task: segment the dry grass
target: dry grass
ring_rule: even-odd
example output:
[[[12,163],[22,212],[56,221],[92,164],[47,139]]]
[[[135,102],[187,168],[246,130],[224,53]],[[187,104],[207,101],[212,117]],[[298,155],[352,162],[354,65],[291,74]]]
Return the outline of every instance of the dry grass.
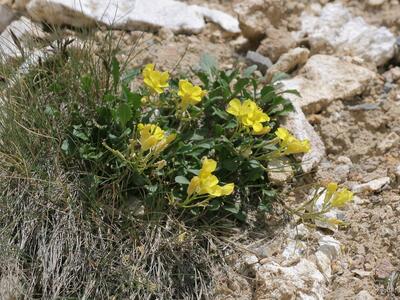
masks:
[[[213,238],[205,224],[204,230],[185,227],[179,218],[167,213],[155,216],[139,214],[135,207],[121,202],[120,183],[111,184],[99,191],[93,188],[87,168],[84,164],[67,161],[60,149],[65,128],[69,122],[68,105],[96,105],[96,99],[89,99],[76,92],[80,73],[91,71],[104,79],[110,76],[97,60],[93,59],[91,48],[85,45],[70,52],[62,47],[55,48],[55,54],[42,60],[28,75],[13,77],[17,70],[10,64],[0,66],[0,75],[6,78],[6,82],[2,83],[0,97],[0,219],[0,299],[7,299],[174,299],[197,299],[210,297],[213,283],[211,274],[221,261],[218,251],[211,246]],[[60,108],[61,114],[55,117],[45,112],[48,106]],[[54,92],[53,83],[61,84],[63,93]]]

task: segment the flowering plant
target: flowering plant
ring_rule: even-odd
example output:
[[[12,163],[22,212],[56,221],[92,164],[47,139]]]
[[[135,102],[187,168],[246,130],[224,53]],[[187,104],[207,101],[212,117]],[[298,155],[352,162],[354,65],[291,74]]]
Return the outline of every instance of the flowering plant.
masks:
[[[212,65],[198,71],[196,82],[185,78],[174,78],[166,71],[161,71],[153,64],[148,64],[140,71],[124,76],[142,83],[142,87],[133,92],[129,87],[129,80],[124,79],[117,60],[113,59],[111,66],[113,77],[112,89],[102,94],[103,104],[97,108],[95,120],[87,121],[81,113],[70,129],[68,137],[63,143],[62,148],[67,155],[96,165],[98,178],[123,177],[128,199],[131,190],[139,193],[147,210],[170,207],[187,210],[195,214],[217,214],[223,212],[233,215],[240,219],[245,219],[247,206],[256,205],[261,209],[267,209],[270,202],[276,195],[276,188],[270,182],[268,176],[268,161],[292,156],[310,151],[309,141],[299,140],[286,129],[279,126],[279,118],[292,110],[292,104],[282,96],[276,83],[263,87],[253,74],[253,69],[249,68],[241,74],[237,71],[220,71]],[[82,81],[82,91],[92,92],[96,79],[84,77]],[[99,181],[98,186],[107,183]]]

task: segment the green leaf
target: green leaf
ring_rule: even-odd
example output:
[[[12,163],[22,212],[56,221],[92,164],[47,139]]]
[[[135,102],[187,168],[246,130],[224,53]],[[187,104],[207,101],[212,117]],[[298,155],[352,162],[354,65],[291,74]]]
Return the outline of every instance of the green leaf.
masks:
[[[257,65],[253,65],[251,66],[250,66],[243,71],[243,76],[246,77],[251,77],[251,76],[257,69]]]
[[[301,97],[301,95],[298,91],[294,89],[289,89],[291,90],[287,90],[283,91],[283,94],[287,94],[286,93],[295,95],[299,97]]]
[[[261,90],[261,97],[263,98],[270,94],[270,93],[274,92],[275,89],[274,88],[272,85],[268,85],[264,86]]]
[[[78,138],[84,141],[88,141],[89,139],[89,137],[82,131],[78,129],[74,128],[73,131],[73,135]]]
[[[282,72],[278,72],[274,74],[273,77],[271,81],[271,83],[275,83],[283,80],[286,79],[287,79],[291,77],[287,74]]]
[[[126,84],[130,82],[140,74],[140,70],[139,68],[135,68],[129,71],[123,76],[122,81],[125,85]]]
[[[232,172],[238,170],[238,169],[240,166],[240,159],[237,157],[229,157],[221,161],[221,167],[225,169]]]
[[[70,155],[70,147],[69,142],[66,138],[66,140],[64,140],[61,146],[61,148],[64,152],[64,153],[68,155],[69,153]]]
[[[83,75],[81,78],[81,86],[84,91],[85,91],[88,95],[90,91],[93,83],[93,80],[91,76],[87,74],[88,75]]]
[[[118,108],[116,112],[117,116],[119,122],[122,127],[125,127],[127,123],[133,116],[132,111],[130,107],[127,103],[121,103]]]
[[[200,69],[204,72],[210,74],[216,69],[218,64],[216,58],[211,55],[207,53],[206,53],[201,56],[199,64]]]
[[[127,85],[122,85],[122,92],[124,100],[128,103],[133,111],[133,112],[137,112],[137,110],[141,107],[141,103],[142,95],[138,93],[132,93],[128,87]]]
[[[224,210],[226,210],[226,211],[230,212],[235,215],[239,213],[240,211],[240,204],[238,203],[233,204],[235,205],[227,205],[223,206]]]
[[[176,176],[175,178],[175,182],[179,184],[181,184],[188,185],[190,182],[186,177],[182,176]]]
[[[45,114],[50,116],[54,116],[58,114],[58,111],[52,107],[48,105],[47,105],[44,111]]]
[[[249,78],[240,78],[236,83],[234,87],[234,92],[232,96],[232,98],[236,97],[239,93],[240,94],[243,89],[249,84],[250,80]]]
[[[204,136],[200,135],[196,133],[193,133],[193,134],[190,138],[191,141],[199,141],[204,140]]]
[[[118,84],[120,79],[120,65],[118,61],[115,56],[112,59],[111,64],[111,68],[113,79],[114,86],[115,88]]]

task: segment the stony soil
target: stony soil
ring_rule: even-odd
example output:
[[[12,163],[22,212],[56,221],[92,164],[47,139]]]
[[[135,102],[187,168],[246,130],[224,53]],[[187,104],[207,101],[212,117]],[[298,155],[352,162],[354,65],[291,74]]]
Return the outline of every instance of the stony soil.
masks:
[[[342,244],[342,254],[332,266],[332,276],[325,299],[371,299],[366,296],[356,298],[357,294],[365,295],[364,290],[374,299],[400,299],[400,279],[397,288],[390,284],[389,278],[400,271],[400,137],[400,76],[394,81],[389,72],[393,72],[396,62],[392,61],[382,67],[368,66],[379,74],[378,79],[371,83],[364,94],[345,101],[335,101],[322,110],[306,117],[320,135],[326,147],[327,157],[312,174],[313,181],[337,181],[350,187],[384,177],[390,177],[390,183],[377,190],[358,194],[353,203],[345,209],[345,220],[349,224],[332,235]],[[248,50],[258,50],[264,36],[257,36],[247,41],[244,37],[226,33],[210,23],[202,33],[195,35],[174,34],[165,28],[156,33],[120,32],[115,38],[122,37],[121,42],[122,54],[128,56],[133,50],[136,54],[138,49],[149,49],[139,53],[132,62],[137,66],[150,62],[154,62],[163,69],[185,71],[195,66],[203,53],[210,53],[217,58],[222,68],[246,65],[245,55]],[[311,9],[314,4],[327,4],[327,0],[314,1],[308,0],[297,1],[291,0],[278,1],[272,0],[265,0],[265,7],[271,7],[270,19],[260,26],[274,25],[277,29],[276,35],[283,37],[264,42],[263,54],[273,54],[292,44],[286,40],[288,31],[295,31],[299,29],[302,12]],[[398,0],[385,0],[382,5],[373,6],[368,3],[381,1],[365,1],[345,0],[341,2],[356,16],[363,16],[368,23],[379,26],[386,26],[395,36],[400,36],[400,4]],[[239,275],[233,272],[230,279],[222,280],[221,286],[230,284],[228,290],[237,292],[225,297],[232,299],[251,299],[253,291],[251,274]],[[187,0],[188,3],[206,5],[235,15],[234,6],[241,1],[217,0]],[[278,238],[274,246],[277,252],[282,251],[283,243]],[[315,246],[317,239],[311,237],[307,242],[310,249]],[[139,40],[139,46],[132,50],[132,46]],[[103,34],[98,35],[100,40]]]

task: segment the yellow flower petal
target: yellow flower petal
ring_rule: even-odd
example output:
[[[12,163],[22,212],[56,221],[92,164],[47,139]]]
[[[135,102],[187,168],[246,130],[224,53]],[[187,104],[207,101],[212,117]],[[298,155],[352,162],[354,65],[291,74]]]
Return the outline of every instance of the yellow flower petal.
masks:
[[[234,183],[230,183],[228,184],[227,184],[223,186],[222,187],[222,195],[229,195],[233,193],[234,187]]]
[[[199,189],[200,183],[200,178],[197,176],[196,176],[192,178],[190,182],[187,190],[187,194],[190,196],[195,193]]]
[[[217,162],[215,160],[211,159],[205,158],[202,163],[202,171],[206,172],[207,173],[211,173],[215,171],[217,166]]]
[[[235,116],[240,116],[242,107],[240,100],[235,98],[230,101],[226,110],[229,113]]]

